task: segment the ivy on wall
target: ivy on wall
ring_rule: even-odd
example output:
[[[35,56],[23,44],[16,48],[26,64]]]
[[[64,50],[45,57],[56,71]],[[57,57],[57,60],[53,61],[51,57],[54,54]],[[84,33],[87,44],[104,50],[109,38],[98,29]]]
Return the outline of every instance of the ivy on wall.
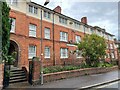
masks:
[[[4,1],[5,2],[1,2],[2,6],[2,31],[1,29],[2,33],[2,60],[7,60],[8,52],[10,44],[10,33],[11,23],[9,17],[9,13],[10,9],[6,2]]]

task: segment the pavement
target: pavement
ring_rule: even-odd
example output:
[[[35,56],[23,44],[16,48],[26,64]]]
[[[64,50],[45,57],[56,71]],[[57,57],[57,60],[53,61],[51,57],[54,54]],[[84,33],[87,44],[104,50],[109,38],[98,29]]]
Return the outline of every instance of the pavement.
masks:
[[[98,74],[88,75],[82,76],[71,78],[60,80],[47,83],[45,83],[42,85],[37,85],[33,86],[29,84],[23,84],[25,83],[21,84],[23,83],[19,84],[14,84],[9,86],[8,88],[43,88],[41,89],[50,88],[54,88],[52,89],[58,88],[56,89],[62,88],[66,89],[68,88],[74,90],[74,89],[79,90],[77,89],[84,90],[89,89],[89,88],[101,85],[103,84],[112,82],[120,80],[120,76],[119,78],[120,74],[120,69],[118,72],[118,70],[114,70],[116,71],[113,71],[105,73]]]

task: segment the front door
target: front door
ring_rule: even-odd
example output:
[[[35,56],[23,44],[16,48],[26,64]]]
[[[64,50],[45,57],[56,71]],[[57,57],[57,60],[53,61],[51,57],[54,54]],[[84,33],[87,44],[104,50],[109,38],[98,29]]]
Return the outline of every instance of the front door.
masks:
[[[11,40],[10,41],[10,45],[8,54],[11,55],[13,54],[11,53],[16,53],[15,62],[14,60],[13,66],[17,67],[18,63],[18,52],[19,54],[18,50],[19,52],[17,43]]]

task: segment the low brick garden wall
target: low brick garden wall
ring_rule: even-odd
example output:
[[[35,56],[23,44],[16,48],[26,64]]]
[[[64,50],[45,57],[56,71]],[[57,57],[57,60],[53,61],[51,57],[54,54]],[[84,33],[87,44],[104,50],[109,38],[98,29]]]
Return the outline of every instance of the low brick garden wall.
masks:
[[[115,70],[119,69],[118,68],[118,66],[113,66],[115,67],[101,68],[89,68],[74,70],[69,71],[55,72],[57,73],[44,74],[44,83],[53,81],[63,79],[74,77],[76,77],[84,75],[96,74],[103,73]]]

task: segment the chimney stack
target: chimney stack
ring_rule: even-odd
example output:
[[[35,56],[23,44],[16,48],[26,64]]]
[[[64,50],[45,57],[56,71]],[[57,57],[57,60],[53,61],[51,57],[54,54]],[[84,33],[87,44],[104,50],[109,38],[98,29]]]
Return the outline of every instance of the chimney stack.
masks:
[[[61,7],[60,6],[56,6],[58,7],[54,8],[54,12],[55,11],[59,13],[61,13]]]
[[[82,17],[81,20],[82,23],[87,24],[87,17]]]

